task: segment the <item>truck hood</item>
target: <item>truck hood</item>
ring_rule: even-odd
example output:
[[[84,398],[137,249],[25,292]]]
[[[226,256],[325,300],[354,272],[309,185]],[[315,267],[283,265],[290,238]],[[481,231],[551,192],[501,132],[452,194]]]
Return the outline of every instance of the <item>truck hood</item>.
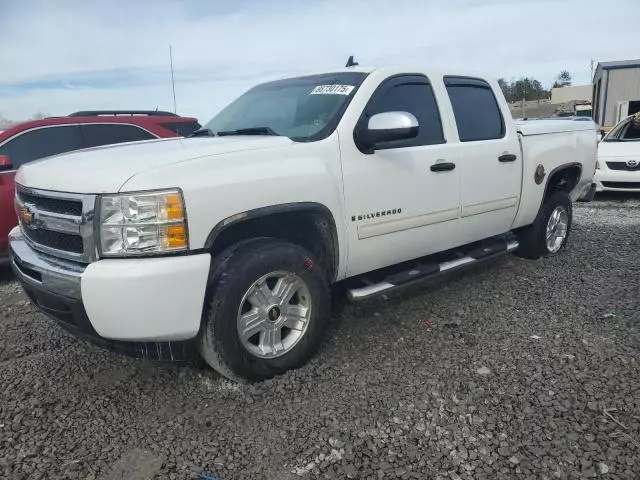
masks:
[[[640,160],[640,141],[618,142],[607,142],[603,141],[598,144],[598,157],[632,157]]]
[[[30,188],[67,192],[93,194],[118,192],[125,182],[139,173],[172,164],[176,164],[203,157],[212,156],[212,162],[224,159],[222,155],[241,151],[276,148],[293,143],[290,139],[283,137],[251,136],[219,137],[171,138],[92,148],[50,157],[23,165],[16,174],[16,182]]]

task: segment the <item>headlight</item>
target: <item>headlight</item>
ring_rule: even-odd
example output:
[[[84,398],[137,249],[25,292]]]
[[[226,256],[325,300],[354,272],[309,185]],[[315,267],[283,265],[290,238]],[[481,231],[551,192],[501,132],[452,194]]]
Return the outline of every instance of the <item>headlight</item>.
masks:
[[[102,256],[132,256],[146,254],[174,252],[188,249],[188,240],[184,204],[181,192],[177,190],[131,194],[105,195],[100,197],[100,248]]]

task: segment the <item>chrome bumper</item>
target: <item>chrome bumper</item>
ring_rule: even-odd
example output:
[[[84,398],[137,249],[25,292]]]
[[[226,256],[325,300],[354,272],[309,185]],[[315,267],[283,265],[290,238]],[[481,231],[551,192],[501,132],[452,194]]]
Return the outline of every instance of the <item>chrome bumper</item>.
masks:
[[[59,295],[81,301],[81,276],[85,269],[84,265],[74,262],[62,260],[34,250],[28,243],[18,226],[9,233],[10,255],[10,262],[15,274],[22,283]]]
[[[109,340],[99,336],[88,317],[81,298],[81,276],[85,269],[84,265],[52,257],[33,249],[17,227],[9,233],[10,250],[10,262],[14,272],[30,300],[44,313],[55,320],[61,327],[75,335],[101,347],[130,356],[165,361],[191,361],[197,357],[191,341],[163,342],[138,342]]]

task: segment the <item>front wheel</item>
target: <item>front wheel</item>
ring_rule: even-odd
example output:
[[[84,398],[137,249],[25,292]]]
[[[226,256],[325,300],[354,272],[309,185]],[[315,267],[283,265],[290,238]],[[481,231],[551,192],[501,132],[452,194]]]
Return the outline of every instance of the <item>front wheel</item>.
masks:
[[[327,324],[330,310],[329,285],[324,271],[309,252],[299,246],[278,240],[259,239],[233,247],[218,257],[212,274],[199,343],[200,352],[206,362],[220,373],[235,380],[241,379],[262,380],[301,366],[311,357],[321,340]]]
[[[569,236],[572,222],[572,203],[568,193],[563,191],[559,191],[550,196],[542,206],[533,224],[523,228],[516,232],[520,245],[516,253],[525,258],[536,259],[542,256],[551,256],[560,252],[565,246]]]

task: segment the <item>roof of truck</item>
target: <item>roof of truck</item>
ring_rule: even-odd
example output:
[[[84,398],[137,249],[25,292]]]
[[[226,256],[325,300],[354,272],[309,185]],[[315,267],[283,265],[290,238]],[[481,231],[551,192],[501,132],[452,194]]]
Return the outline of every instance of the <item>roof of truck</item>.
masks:
[[[371,73],[376,72],[396,74],[397,73],[405,73],[409,74],[413,72],[418,73],[422,73],[428,76],[439,77],[445,76],[476,77],[474,78],[488,79],[495,78],[491,75],[488,75],[484,72],[469,70],[462,70],[454,68],[450,69],[434,69],[424,65],[414,64],[399,64],[397,65],[374,66],[370,65],[358,65],[350,67],[343,67],[328,71],[312,73],[318,75],[331,73],[354,72]]]

